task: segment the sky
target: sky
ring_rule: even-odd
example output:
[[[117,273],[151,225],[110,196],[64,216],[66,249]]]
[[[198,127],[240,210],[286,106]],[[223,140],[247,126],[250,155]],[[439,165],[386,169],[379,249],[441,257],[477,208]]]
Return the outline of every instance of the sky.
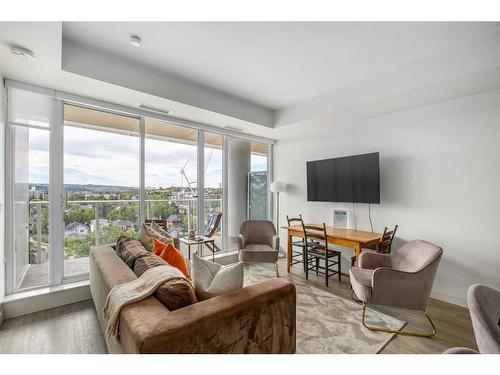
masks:
[[[82,184],[113,185],[139,187],[139,137],[66,126],[64,130],[64,184]],[[195,146],[146,138],[145,143],[145,187],[165,187],[187,185],[179,172],[186,162],[185,172],[190,182],[195,183],[197,170],[197,154]],[[48,154],[49,136],[48,131],[34,129],[30,129],[29,182],[34,183],[48,183]],[[222,182],[222,152],[218,149],[211,149],[205,148],[206,169],[205,176],[205,187],[219,187]],[[251,171],[267,170],[267,160],[265,156],[251,155]]]

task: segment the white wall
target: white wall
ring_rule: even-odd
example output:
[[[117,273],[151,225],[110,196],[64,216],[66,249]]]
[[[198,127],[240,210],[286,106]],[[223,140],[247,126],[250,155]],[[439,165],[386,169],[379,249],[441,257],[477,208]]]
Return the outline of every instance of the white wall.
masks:
[[[5,222],[4,218],[5,210],[5,117],[6,109],[4,108],[5,102],[5,89],[3,83],[3,78],[0,74],[0,311],[2,310],[1,306],[5,293],[5,268],[4,257],[5,235]]]
[[[325,118],[294,124],[290,129],[291,136],[282,138],[275,147],[275,180],[288,182],[287,192],[281,195],[281,223],[287,214],[295,215],[302,213],[306,221],[332,223],[333,207],[351,208],[351,204],[306,202],[306,161],[379,151],[381,158],[381,205],[371,205],[375,231],[382,231],[384,226],[400,225],[395,248],[412,239],[424,239],[440,245],[444,248],[444,255],[434,284],[433,297],[464,305],[468,286],[474,283],[484,283],[500,289],[500,90],[498,90],[348,124],[334,126],[332,119]],[[369,230],[367,205],[358,204],[356,208],[358,229]],[[346,265],[353,252],[345,248]],[[280,235],[285,238],[283,230]]]

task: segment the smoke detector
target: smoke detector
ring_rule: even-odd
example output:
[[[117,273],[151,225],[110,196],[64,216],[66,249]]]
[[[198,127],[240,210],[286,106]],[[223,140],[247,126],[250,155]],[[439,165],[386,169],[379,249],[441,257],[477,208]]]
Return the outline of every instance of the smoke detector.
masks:
[[[35,55],[34,54],[31,50],[18,46],[11,46],[10,49],[11,54],[17,56],[18,56],[29,59],[35,59]]]
[[[132,46],[137,48],[141,46],[142,39],[138,36],[136,35],[132,35],[130,38],[130,42]]]

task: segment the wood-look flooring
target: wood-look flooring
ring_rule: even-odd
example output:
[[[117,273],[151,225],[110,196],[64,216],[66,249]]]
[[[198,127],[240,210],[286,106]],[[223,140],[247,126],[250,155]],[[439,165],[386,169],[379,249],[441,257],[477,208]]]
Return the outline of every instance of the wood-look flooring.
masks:
[[[105,341],[100,329],[94,306],[92,300],[88,300],[11,319],[5,320],[0,329],[0,354],[92,354],[107,353]]]
[[[93,302],[90,300],[6,320],[0,328],[0,353],[76,353],[107,353],[106,346],[99,325]],[[468,310],[462,307],[431,299],[428,310],[437,328],[437,334],[432,339],[398,335],[388,343],[381,353],[400,353],[404,354],[423,353],[441,353],[450,347],[461,346],[469,347],[477,350]],[[427,322],[420,312],[385,308],[377,308],[385,313],[407,322],[407,329],[428,329]],[[339,296],[350,299],[351,295],[348,278],[344,278],[343,283],[338,283],[332,276],[328,290]],[[281,258],[280,263],[280,275],[291,280],[305,277],[298,264],[294,266],[291,274],[286,274],[286,263]],[[325,288],[323,278],[312,274],[308,281],[321,288]]]

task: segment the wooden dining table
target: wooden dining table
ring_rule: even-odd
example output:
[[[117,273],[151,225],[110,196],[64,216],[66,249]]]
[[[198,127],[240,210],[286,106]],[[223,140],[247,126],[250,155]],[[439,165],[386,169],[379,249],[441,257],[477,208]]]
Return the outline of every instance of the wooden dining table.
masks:
[[[328,243],[353,249],[356,257],[356,264],[362,248],[377,247],[383,234],[373,232],[363,231],[351,229],[337,228],[326,226]],[[291,226],[284,226],[283,229],[287,229],[288,233],[287,258],[287,271],[290,272],[290,270],[292,259],[292,241],[293,237],[304,238],[304,233],[301,225],[293,225]],[[322,226],[322,224],[307,224],[312,225]]]

